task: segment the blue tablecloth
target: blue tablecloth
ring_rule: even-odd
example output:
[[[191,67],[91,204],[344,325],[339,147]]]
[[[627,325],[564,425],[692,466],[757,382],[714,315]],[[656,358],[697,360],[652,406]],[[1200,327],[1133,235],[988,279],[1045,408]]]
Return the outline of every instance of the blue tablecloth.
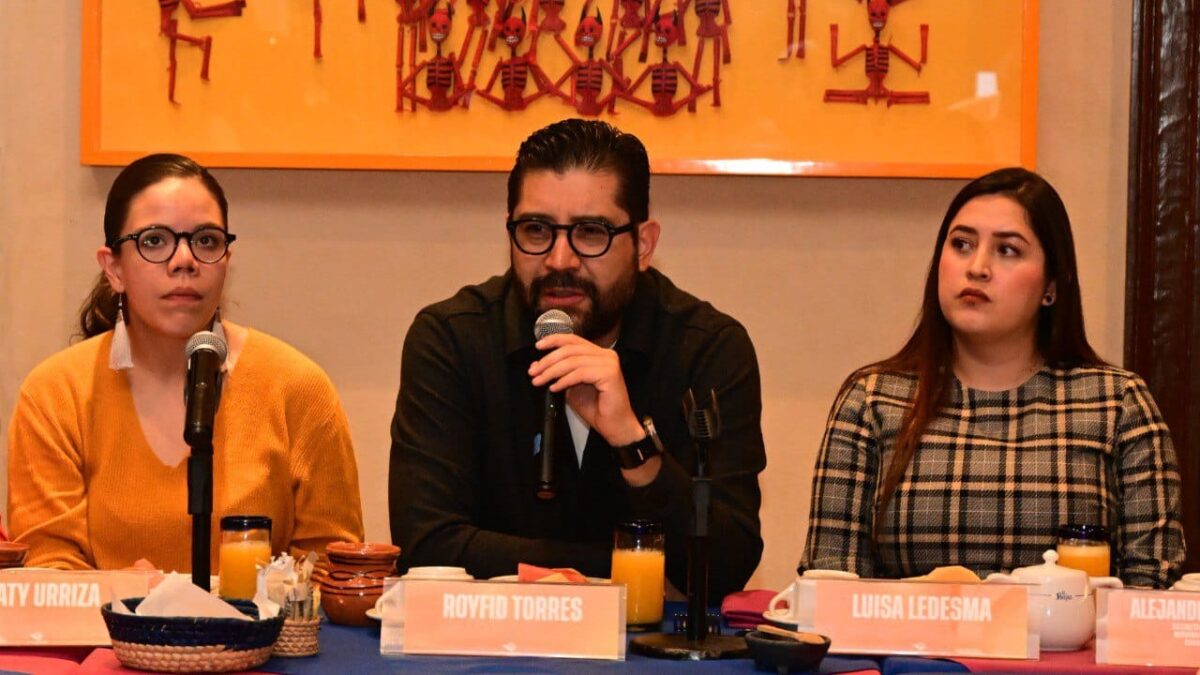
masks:
[[[315,657],[296,659],[274,658],[257,670],[278,673],[302,674],[339,672],[361,674],[409,672],[464,673],[534,673],[584,675],[595,673],[742,673],[754,672],[753,662],[748,659],[696,662],[660,660],[629,653],[626,662],[516,657],[447,657],[417,656],[385,657],[380,654],[380,631],[378,625],[366,629],[334,625],[327,622],[321,628],[321,653]],[[883,671],[877,660],[865,658],[845,658],[830,656],[825,659],[819,673],[830,674],[867,670]],[[667,616],[686,610],[682,604],[668,603]]]

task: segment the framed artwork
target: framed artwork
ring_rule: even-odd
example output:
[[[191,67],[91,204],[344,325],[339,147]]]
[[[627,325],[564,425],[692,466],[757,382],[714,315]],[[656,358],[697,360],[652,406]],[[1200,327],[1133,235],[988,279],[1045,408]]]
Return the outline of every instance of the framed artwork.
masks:
[[[1035,166],[1038,0],[420,0],[83,0],[81,158],[85,164],[120,165],[147,153],[175,150],[211,166],[488,171],[508,171],[519,142],[536,129],[567,116],[595,117],[637,134],[647,145],[655,173],[860,176],[972,177],[1005,165]]]

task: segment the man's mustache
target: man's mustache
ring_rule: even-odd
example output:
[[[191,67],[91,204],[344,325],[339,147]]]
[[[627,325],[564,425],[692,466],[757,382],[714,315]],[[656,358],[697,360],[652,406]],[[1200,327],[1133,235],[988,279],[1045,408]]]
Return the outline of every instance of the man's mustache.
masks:
[[[531,299],[535,301],[541,297],[544,292],[550,289],[562,289],[577,290],[590,298],[596,298],[596,288],[593,283],[568,272],[553,272],[533,281],[531,285]]]

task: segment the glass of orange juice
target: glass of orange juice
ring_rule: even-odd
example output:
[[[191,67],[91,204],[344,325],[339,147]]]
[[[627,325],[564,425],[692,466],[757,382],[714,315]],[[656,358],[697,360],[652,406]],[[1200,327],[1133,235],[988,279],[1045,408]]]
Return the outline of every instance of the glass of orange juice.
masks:
[[[622,523],[615,529],[612,559],[612,583],[626,585],[626,623],[633,629],[657,629],[663,620],[665,561],[663,525],[655,521],[645,520],[635,520]]]
[[[234,515],[221,518],[221,542],[219,550],[219,592],[221,596],[234,598],[253,599],[256,589],[257,566],[269,564],[271,556],[271,518],[264,516],[254,516]]]
[[[1110,576],[1110,543],[1109,532],[1104,526],[1083,524],[1070,524],[1059,527],[1057,550],[1059,556],[1057,564],[1063,566],[1084,571],[1091,577],[1103,577]]]

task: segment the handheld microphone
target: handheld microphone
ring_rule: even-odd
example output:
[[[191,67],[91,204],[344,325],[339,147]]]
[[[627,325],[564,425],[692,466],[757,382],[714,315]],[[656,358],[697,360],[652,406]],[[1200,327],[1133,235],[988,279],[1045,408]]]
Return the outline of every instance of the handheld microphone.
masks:
[[[557,421],[563,402],[563,392],[551,392],[548,385],[545,394],[545,406],[540,447],[540,462],[536,493],[539,498],[545,500],[554,499],[556,492],[554,477],[554,456]],[[540,340],[550,335],[564,333],[573,334],[573,323],[571,317],[561,310],[553,309],[545,312],[536,319],[534,330],[535,339]]]
[[[191,336],[186,345],[185,352],[188,360],[185,390],[185,415],[184,438],[190,447],[211,443],[214,421],[219,402],[222,372],[221,368],[227,356],[227,345],[221,337],[210,331],[200,331]]]

